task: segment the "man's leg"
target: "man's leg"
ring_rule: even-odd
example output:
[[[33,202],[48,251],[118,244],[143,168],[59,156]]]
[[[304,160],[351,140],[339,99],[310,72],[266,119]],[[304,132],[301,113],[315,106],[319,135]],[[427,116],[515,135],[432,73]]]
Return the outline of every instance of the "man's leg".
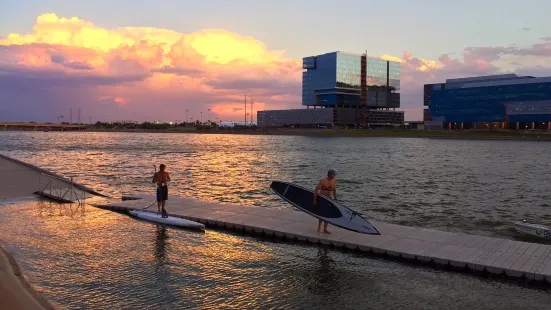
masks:
[[[327,226],[328,224],[326,221],[324,224],[324,233],[330,234],[331,233],[327,230]]]
[[[165,204],[166,200],[163,200],[161,204],[162,216],[164,217],[168,216],[167,215],[165,208]]]
[[[168,217],[168,215],[165,209],[166,200],[168,199],[168,188],[166,187],[164,187],[162,191],[162,212],[164,217]]]
[[[320,232],[321,224],[322,224],[322,220],[319,220],[318,225],[318,227],[317,231]]]
[[[156,195],[157,200],[158,214],[161,214],[161,200],[162,202],[160,189],[158,186],[157,188]]]

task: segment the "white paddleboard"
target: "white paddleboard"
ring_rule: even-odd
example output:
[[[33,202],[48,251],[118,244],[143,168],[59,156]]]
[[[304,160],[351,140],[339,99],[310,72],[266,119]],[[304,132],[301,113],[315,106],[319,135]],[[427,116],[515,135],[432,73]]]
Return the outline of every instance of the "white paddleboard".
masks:
[[[546,226],[535,224],[528,223],[524,221],[522,222],[515,222],[515,228],[518,232],[546,239],[551,239],[551,228]]]
[[[203,230],[205,229],[205,225],[201,223],[196,222],[173,216],[169,216],[164,219],[161,214],[151,212],[136,210],[131,210],[128,212],[132,215],[141,219],[164,224],[176,226]]]

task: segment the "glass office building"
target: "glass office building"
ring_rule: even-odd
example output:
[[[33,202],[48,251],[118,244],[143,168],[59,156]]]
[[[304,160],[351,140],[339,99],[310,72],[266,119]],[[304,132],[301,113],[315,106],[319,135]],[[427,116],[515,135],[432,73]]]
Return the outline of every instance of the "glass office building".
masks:
[[[400,107],[400,81],[401,63],[368,57],[364,55],[339,52],[333,52],[325,54],[303,58],[303,70],[302,105],[307,107],[308,110],[328,109],[324,112],[306,112],[299,110],[288,110],[258,111],[259,126],[311,126],[320,125],[353,126],[389,126],[402,125],[404,121],[404,112],[394,110]],[[317,115],[323,115],[322,119],[317,117]]]
[[[317,56],[305,57],[303,61],[303,83],[302,104],[306,106],[329,106],[352,107],[365,106],[369,108],[400,108],[400,102],[399,92],[400,86],[400,63],[359,55],[340,52],[334,52]]]
[[[525,129],[551,129],[551,77],[545,77],[537,78],[529,76],[518,76],[514,74],[497,75],[456,79],[449,79],[444,83],[430,84],[424,85],[424,105],[428,107],[424,112],[425,120],[443,121],[445,128],[457,129],[480,128]]]

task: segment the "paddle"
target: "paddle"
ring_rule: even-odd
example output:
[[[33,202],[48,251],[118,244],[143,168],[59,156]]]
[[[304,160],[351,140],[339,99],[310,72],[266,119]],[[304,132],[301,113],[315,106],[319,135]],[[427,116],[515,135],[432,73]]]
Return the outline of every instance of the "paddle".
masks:
[[[154,201],[152,204],[142,209],[139,210],[144,210],[149,208],[155,204],[156,203],[158,202]],[[155,175],[156,173],[156,165],[153,165],[155,170]]]

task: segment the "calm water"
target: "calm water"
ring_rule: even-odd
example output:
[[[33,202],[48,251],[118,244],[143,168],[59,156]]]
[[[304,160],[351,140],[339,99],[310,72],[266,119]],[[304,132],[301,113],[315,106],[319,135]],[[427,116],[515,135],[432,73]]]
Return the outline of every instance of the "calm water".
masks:
[[[0,152],[35,164],[67,176],[74,176],[76,181],[114,196],[132,192],[155,192],[150,182],[155,164],[165,163],[173,179],[170,193],[212,200],[281,208],[289,207],[269,191],[270,180],[292,181],[313,189],[329,168],[337,169],[338,196],[347,205],[374,219],[400,224],[513,238],[517,235],[510,222],[525,219],[551,225],[551,162],[548,155],[551,151],[551,143],[524,141],[475,141],[375,138],[352,138],[174,134],[21,132],[0,132]]]
[[[372,218],[388,222],[512,238],[517,237],[510,222],[524,218],[550,225],[551,164],[546,155],[551,149],[551,142],[465,141],[412,139],[362,138],[277,137],[178,134],[0,132],[0,153],[27,161],[67,176],[110,195],[135,192],[154,192],[150,182],[154,164],[166,163],[174,181],[169,192],[209,200],[251,204],[271,208],[288,208],[267,189],[272,179],[291,181],[313,188],[329,168],[337,169],[338,195],[349,206]],[[551,295],[546,292],[459,274],[409,266],[338,251],[286,243],[277,243],[214,231],[199,233],[160,227],[109,211],[41,202],[0,205],[0,241],[16,258],[31,281],[51,299],[70,309],[178,309],[195,308],[212,309],[279,308],[306,309],[329,308],[372,309],[391,308],[418,309],[469,308],[484,309],[547,309],[551,301]]]
[[[167,229],[120,214],[91,207],[73,207],[45,202],[0,206],[0,241],[15,257],[32,283],[38,287],[46,297],[69,309],[332,309],[548,309],[551,297],[548,292],[478,278],[467,275],[412,266],[365,257],[358,254],[295,244],[272,242],[210,230],[203,233],[174,229]]]

